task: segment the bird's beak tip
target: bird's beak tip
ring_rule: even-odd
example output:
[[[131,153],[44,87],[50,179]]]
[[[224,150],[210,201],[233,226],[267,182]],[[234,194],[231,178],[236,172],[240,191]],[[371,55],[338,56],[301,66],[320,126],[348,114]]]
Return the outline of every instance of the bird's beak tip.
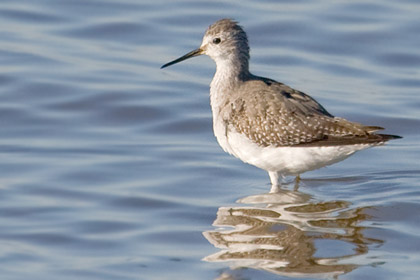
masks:
[[[160,69],[161,69],[165,68],[169,66],[177,63],[192,57],[197,56],[203,54],[203,50],[202,48],[198,48],[198,49],[192,51],[179,58],[165,64],[160,67]]]

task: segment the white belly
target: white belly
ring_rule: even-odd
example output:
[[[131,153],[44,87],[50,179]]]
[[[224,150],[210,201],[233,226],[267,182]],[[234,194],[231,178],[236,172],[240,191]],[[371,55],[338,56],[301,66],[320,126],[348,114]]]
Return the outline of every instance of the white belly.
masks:
[[[298,175],[304,172],[320,168],[340,161],[345,159],[357,151],[371,147],[368,144],[336,146],[306,147],[277,147],[273,146],[263,147],[258,145],[245,136],[236,132],[233,127],[226,130],[224,123],[218,122],[214,122],[214,131],[217,139],[222,148],[227,152],[247,163],[253,165],[270,172],[277,172],[283,175]]]

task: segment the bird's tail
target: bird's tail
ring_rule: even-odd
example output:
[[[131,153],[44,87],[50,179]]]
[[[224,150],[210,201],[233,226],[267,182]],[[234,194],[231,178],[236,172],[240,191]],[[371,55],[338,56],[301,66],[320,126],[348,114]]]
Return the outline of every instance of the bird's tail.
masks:
[[[381,142],[385,142],[391,140],[404,138],[402,137],[397,135],[381,134],[373,134],[376,136],[380,137],[381,141]]]

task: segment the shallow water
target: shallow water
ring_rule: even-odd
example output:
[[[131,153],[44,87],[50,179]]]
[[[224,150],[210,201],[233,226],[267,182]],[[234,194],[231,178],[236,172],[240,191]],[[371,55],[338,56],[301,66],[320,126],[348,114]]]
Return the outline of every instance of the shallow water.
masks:
[[[420,205],[420,97],[420,4],[416,1],[353,1],[349,2],[311,1],[160,1],[65,0],[17,1],[3,0],[0,6],[0,159],[0,279],[298,279],[335,277],[341,279],[417,279],[420,256],[420,222],[418,212]],[[161,65],[197,47],[207,26],[223,16],[238,19],[247,32],[251,46],[251,70],[256,74],[276,79],[312,95],[333,114],[355,121],[386,127],[386,133],[402,135],[403,139],[359,153],[339,164],[304,174],[297,190],[291,177],[278,194],[268,194],[270,187],[267,174],[224,153],[213,137],[208,92],[215,65],[208,57],[196,58],[164,70],[158,69]]]

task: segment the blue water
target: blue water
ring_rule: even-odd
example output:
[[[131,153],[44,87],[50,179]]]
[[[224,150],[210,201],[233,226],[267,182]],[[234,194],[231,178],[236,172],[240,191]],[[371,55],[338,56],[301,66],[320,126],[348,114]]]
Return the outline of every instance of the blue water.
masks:
[[[43,0],[35,1],[2,0],[0,9],[0,279],[311,279],[335,277],[339,279],[417,279],[420,259],[420,164],[420,3],[416,1],[228,1]],[[297,190],[292,178],[287,178],[279,194],[268,194],[270,187],[266,172],[245,164],[223,152],[213,137],[208,92],[215,65],[208,57],[195,58],[164,70],[159,69],[161,65],[198,47],[206,27],[222,17],[236,18],[247,31],[252,50],[251,69],[253,73],[278,80],[313,96],[333,114],[358,122],[386,127],[386,133],[405,136],[387,145],[364,151],[339,164],[304,174]]]

